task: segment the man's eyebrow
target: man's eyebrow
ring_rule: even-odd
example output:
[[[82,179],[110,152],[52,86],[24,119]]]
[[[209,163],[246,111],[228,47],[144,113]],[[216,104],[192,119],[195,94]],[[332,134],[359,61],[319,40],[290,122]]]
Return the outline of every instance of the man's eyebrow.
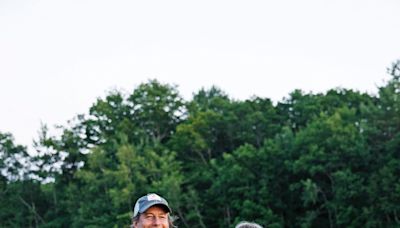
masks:
[[[143,214],[148,215],[165,215],[169,213],[167,212],[161,212],[157,213],[151,212],[146,212]]]

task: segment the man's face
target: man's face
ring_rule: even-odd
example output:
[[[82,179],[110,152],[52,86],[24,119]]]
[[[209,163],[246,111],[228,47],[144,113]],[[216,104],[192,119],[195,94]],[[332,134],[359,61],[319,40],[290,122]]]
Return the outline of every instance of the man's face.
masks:
[[[143,214],[140,215],[139,219],[135,223],[135,228],[146,228],[155,227],[164,228],[168,228],[169,226],[168,212],[166,212],[164,208],[159,206],[155,205],[146,210]]]

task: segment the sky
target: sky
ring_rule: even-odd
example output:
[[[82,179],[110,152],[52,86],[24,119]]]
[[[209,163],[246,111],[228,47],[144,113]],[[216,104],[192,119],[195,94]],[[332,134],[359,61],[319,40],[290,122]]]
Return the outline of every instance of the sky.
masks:
[[[375,94],[378,86],[390,78],[385,71],[391,63],[400,58],[400,0],[284,0],[280,1],[260,0],[214,0],[190,1],[186,0],[114,1],[92,0],[66,1],[42,0],[28,1],[0,0],[0,132],[13,134],[16,144],[26,145],[31,150],[32,141],[37,138],[41,124],[46,124],[51,128],[55,125],[64,125],[78,114],[86,114],[97,98],[105,97],[109,91],[117,89],[129,93],[137,86],[151,79],[177,86],[181,94],[187,100],[191,100],[192,94],[203,88],[210,88],[213,84],[226,92],[232,99],[243,100],[255,96],[272,99],[275,103],[280,101],[295,89],[316,93],[323,92],[333,88],[345,88]]]

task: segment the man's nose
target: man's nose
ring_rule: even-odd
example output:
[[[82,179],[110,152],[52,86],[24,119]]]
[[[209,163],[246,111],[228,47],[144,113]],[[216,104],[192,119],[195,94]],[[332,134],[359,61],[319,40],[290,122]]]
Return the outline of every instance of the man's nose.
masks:
[[[156,217],[153,219],[153,223],[157,225],[161,224],[161,219],[157,217]]]

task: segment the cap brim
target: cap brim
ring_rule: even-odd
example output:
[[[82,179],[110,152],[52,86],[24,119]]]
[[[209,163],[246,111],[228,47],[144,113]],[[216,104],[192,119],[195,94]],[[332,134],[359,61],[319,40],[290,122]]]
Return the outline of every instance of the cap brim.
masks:
[[[166,212],[171,213],[171,209],[168,205],[161,202],[148,202],[148,203],[144,205],[139,209],[139,213],[142,213],[149,209],[151,207],[156,205],[159,206],[163,207],[166,211]]]

